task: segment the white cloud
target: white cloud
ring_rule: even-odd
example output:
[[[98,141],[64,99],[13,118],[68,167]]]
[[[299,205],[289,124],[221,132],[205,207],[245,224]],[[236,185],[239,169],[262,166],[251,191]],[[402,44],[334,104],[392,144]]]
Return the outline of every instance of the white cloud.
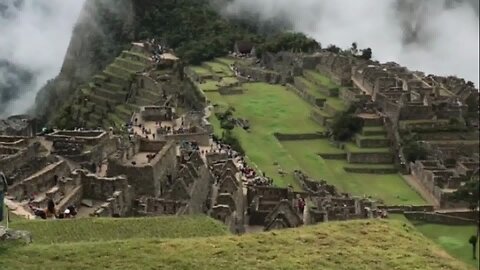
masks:
[[[0,17],[0,58],[9,61],[15,65],[32,72],[35,75],[34,82],[27,90],[27,94],[10,104],[7,110],[11,114],[24,112],[33,104],[36,93],[46,81],[56,76],[59,72],[71,37],[72,31],[85,0],[25,0],[20,9],[13,8],[12,3],[16,1],[7,1],[6,5],[10,5],[8,12],[9,16]]]
[[[235,0],[225,8],[226,14],[239,15],[246,11],[256,14],[263,18],[268,19],[280,16],[290,21],[296,30],[306,33],[320,41],[323,45],[334,44],[344,48],[350,47],[352,42],[357,42],[360,48],[365,47],[371,47],[375,58],[381,61],[395,61],[412,69],[440,75],[457,75],[473,82],[478,86],[479,80],[479,22],[478,11],[464,1],[449,8],[445,7],[446,0],[299,0]],[[405,45],[405,25],[418,26],[417,42]],[[398,2],[408,6],[401,9],[397,6]],[[408,7],[414,7],[410,11]]]

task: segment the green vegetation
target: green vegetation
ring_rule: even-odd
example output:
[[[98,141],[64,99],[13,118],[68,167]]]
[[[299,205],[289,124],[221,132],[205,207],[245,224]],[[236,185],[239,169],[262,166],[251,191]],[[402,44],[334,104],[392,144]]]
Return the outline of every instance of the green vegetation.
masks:
[[[472,225],[449,225],[435,224],[420,222],[412,222],[405,218],[405,216],[401,214],[397,214],[393,215],[390,215],[391,219],[400,220],[414,225],[416,229],[428,238],[432,240],[448,252],[452,256],[472,266],[477,266],[478,261],[473,260],[472,248],[469,242],[470,237],[476,234],[476,226]]]
[[[338,87],[331,79],[323,75],[316,71],[309,70],[305,70],[304,72],[306,76],[308,76],[313,79],[315,80],[315,82],[319,84],[329,88],[333,88]]]
[[[351,112],[347,111],[340,114],[338,114],[334,117],[331,129],[333,136],[335,140],[344,142],[350,140],[355,134],[361,130],[363,126],[363,122],[357,117],[353,116]]]
[[[314,51],[321,48],[321,45],[316,41],[306,36],[302,33],[284,32],[271,37],[265,42],[257,47],[257,56],[261,56],[264,52],[268,52],[275,53],[282,51],[310,52]]]
[[[290,173],[298,169],[317,179],[324,179],[337,186],[340,190],[362,196],[369,195],[378,198],[391,205],[425,204],[424,200],[415,192],[411,189],[400,175],[394,174],[381,175],[352,173],[346,172],[344,168],[392,169],[394,164],[350,164],[345,160],[325,160],[319,154],[343,154],[347,153],[325,139],[288,141],[279,141],[274,137],[273,133],[300,134],[313,133],[326,130],[310,119],[310,114],[313,107],[295,94],[282,86],[263,83],[249,83],[241,86],[245,91],[242,95],[224,96],[217,92],[207,92],[206,96],[215,106],[215,112],[224,112],[230,107],[234,108],[233,117],[247,119],[250,123],[250,130],[246,131],[240,128],[235,128],[231,131],[231,135],[237,138],[252,164],[268,176],[273,178],[276,185],[283,187],[290,185],[297,189],[301,189]],[[346,149],[353,152],[372,153],[389,153],[389,148],[360,148],[353,144],[348,143]],[[384,127],[378,127],[366,127],[362,129],[368,137],[386,139]],[[222,137],[222,126],[218,118],[213,115],[210,119],[217,137]],[[339,98],[327,97],[327,104],[330,99],[335,102],[342,103]],[[310,81],[298,76],[308,85],[315,87]],[[279,175],[279,170],[289,173],[283,176]]]
[[[355,153],[389,153],[391,149],[387,148],[361,148],[359,147],[355,144],[351,143],[347,143],[345,146],[345,148],[348,152]]]
[[[222,17],[212,8],[207,0],[199,0],[195,1],[187,0],[168,0],[162,1],[144,0],[134,1],[136,18],[136,39],[154,38],[166,42],[170,47],[175,48],[177,55],[184,61],[193,64],[199,64],[203,61],[212,59],[216,56],[226,55],[233,47],[236,40],[251,40],[257,43],[263,42],[262,38],[246,27],[240,24],[233,24]]]
[[[69,243],[76,242],[86,242],[122,240],[134,238],[178,238],[201,237],[224,235],[228,233],[223,224],[205,216],[194,216],[170,217],[166,216],[164,217],[140,218],[124,218],[120,219],[106,218],[89,218],[69,220],[38,220],[33,221],[27,220],[16,220],[10,224],[12,228],[22,230],[31,231],[35,244]]]
[[[323,99],[327,99],[327,98],[323,93],[318,90],[318,88],[309,81],[303,77],[295,77],[295,80],[299,80],[298,81],[306,86],[306,90],[307,90],[309,94],[316,98]]]
[[[369,269],[373,270],[394,269],[400,270],[423,269],[466,270],[467,266],[451,257],[419,233],[410,225],[395,221],[376,221],[365,221],[334,222],[278,232],[269,232],[240,236],[224,236],[188,239],[160,239],[156,238],[98,242],[85,242],[45,245],[41,244],[3,248],[0,253],[0,259],[3,269],[35,269],[45,265],[50,269],[232,269],[333,269],[337,270],[348,269]]]
[[[236,127],[232,132],[239,140],[243,148],[248,154],[250,160],[269,176],[275,179],[277,185],[285,187],[290,184],[299,189],[298,184],[291,175],[283,177],[279,176],[278,171],[278,167],[273,163],[277,162],[284,171],[293,171],[297,163],[282,147],[273,134],[277,132],[280,133],[314,133],[323,129],[309,118],[310,110],[308,104],[292,92],[286,90],[286,88],[279,85],[272,85],[264,83],[251,83],[242,85],[246,91],[243,95],[229,96],[223,96],[218,93],[210,92],[205,94],[213,104],[218,104],[235,108],[234,116],[243,118],[249,120],[251,128],[249,132]],[[219,128],[217,121],[211,120],[216,130]]]
[[[381,175],[369,174],[349,173],[345,171],[345,167],[385,168],[387,165],[364,164],[350,164],[345,160],[327,160],[320,157],[317,153],[338,153],[339,149],[335,151],[333,147],[327,143],[319,144],[319,147],[315,147],[308,141],[285,141],[280,143],[297,163],[296,169],[301,169],[310,176],[317,179],[324,179],[329,183],[334,185],[342,191],[349,192],[355,195],[362,196],[366,195],[383,200],[386,204],[393,205],[407,205],[411,204],[416,205],[425,204],[425,201],[417,193],[412,190],[400,175],[394,174]]]
[[[453,256],[461,260],[474,266],[476,265],[476,261],[472,259],[472,250],[471,246],[468,241],[471,236],[476,234],[476,230],[475,226],[454,226],[435,224],[415,224],[415,227],[422,233],[426,236],[434,241],[438,244]]]

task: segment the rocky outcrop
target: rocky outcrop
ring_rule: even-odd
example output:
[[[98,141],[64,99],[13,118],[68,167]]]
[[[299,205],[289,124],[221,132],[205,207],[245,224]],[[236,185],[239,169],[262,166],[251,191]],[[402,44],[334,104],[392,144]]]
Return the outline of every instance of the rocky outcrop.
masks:
[[[85,2],[83,9],[76,25],[73,31],[72,38],[63,63],[62,68],[58,76],[48,82],[39,92],[36,98],[35,105],[33,112],[42,122],[46,122],[54,112],[75,90],[79,86],[85,83],[95,74],[101,70],[117,56],[125,47],[129,40],[133,40],[134,28],[134,21],[133,2],[130,0],[89,0]]]
[[[0,226],[0,243],[5,242],[20,242],[26,244],[30,244],[32,241],[32,237],[30,232],[24,231],[20,231],[16,230],[8,229],[4,227]]]

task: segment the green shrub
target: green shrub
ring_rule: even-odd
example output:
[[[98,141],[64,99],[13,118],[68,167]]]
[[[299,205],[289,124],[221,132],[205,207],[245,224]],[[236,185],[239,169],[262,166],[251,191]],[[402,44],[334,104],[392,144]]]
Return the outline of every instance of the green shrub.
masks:
[[[349,141],[357,132],[361,131],[363,125],[363,120],[353,115],[353,108],[351,108],[347,111],[339,114],[337,114],[334,118],[332,122],[331,129],[332,134],[335,140],[342,142]]]

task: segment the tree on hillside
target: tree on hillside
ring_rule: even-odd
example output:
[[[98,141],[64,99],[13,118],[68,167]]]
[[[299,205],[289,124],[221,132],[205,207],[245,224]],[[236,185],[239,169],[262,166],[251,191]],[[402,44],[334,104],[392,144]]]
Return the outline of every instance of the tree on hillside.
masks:
[[[321,44],[313,39],[308,37],[302,33],[290,32],[286,32],[275,35],[269,38],[263,43],[258,45],[257,50],[257,57],[259,57],[266,52],[277,53],[281,51],[309,52],[312,52],[321,48]]]
[[[480,191],[479,193],[480,186],[480,182],[478,179],[478,170],[471,179],[463,185],[458,188],[458,190],[453,193],[453,198],[457,201],[463,201],[468,203],[471,210],[477,210],[479,206],[479,201]]]
[[[420,143],[418,141],[414,141],[412,140],[404,144],[403,149],[404,154],[408,162],[414,162],[417,160],[425,160],[427,157],[428,153],[424,146]]]
[[[327,51],[338,54],[339,53],[341,52],[341,49],[335,45],[331,44],[326,48]]]
[[[370,48],[365,48],[367,49],[363,49],[360,58],[367,60],[370,60],[372,57],[372,49]]]
[[[478,237],[474,235],[472,235],[469,239],[469,244],[472,245],[473,254],[473,258],[475,261],[476,257],[476,248],[478,240]]]
[[[160,1],[150,0],[140,0],[134,1],[136,18],[135,21],[135,39],[149,39],[153,38],[164,41],[169,47],[173,48],[178,56],[187,63],[198,64],[203,61],[212,59],[217,56],[226,55],[233,47],[236,40],[263,41],[262,37],[254,32],[255,27],[251,27],[247,24],[235,24],[225,19],[213,9],[208,0],[164,0]]]
[[[333,119],[333,123],[331,127],[331,130],[334,140],[344,142],[349,140],[358,132],[362,130],[363,124],[362,120],[359,118],[354,116],[350,109],[349,111],[339,114]]]
[[[474,216],[477,221],[477,232],[476,236],[472,236],[469,240],[469,242],[472,246],[474,254],[474,260],[476,257],[476,248],[477,242],[480,236],[480,223],[478,219],[478,212],[480,205],[479,201],[480,195],[480,187],[479,170],[477,169],[473,174],[470,180],[455,191],[452,195],[453,199],[457,201],[461,201],[469,203],[469,208],[474,212]]]

